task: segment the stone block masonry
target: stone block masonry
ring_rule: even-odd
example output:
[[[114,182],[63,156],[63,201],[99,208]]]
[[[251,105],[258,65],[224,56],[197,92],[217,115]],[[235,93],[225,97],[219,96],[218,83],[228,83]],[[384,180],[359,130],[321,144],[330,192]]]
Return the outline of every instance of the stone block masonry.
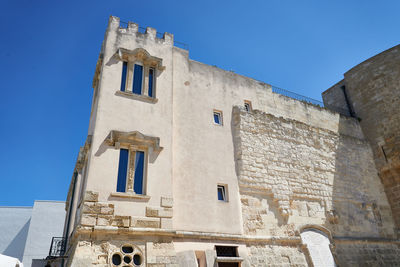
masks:
[[[238,174],[242,207],[243,225],[245,233],[251,235],[295,236],[300,226],[306,224],[320,225],[330,230],[333,236],[388,238],[394,238],[394,225],[389,205],[381,183],[374,166],[373,155],[368,142],[366,140],[311,126],[295,120],[279,117],[259,111],[248,112],[241,108],[235,107],[233,112],[234,118],[235,155]],[[343,250],[338,250],[339,257]]]

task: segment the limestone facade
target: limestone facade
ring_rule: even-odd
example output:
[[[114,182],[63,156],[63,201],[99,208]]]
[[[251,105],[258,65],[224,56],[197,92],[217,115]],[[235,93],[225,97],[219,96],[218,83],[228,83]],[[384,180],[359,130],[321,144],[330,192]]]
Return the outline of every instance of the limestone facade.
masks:
[[[161,38],[154,29],[148,27],[144,34],[134,22],[122,27],[118,18],[111,17],[102,46],[93,81],[94,93],[87,141],[80,151],[67,199],[67,216],[64,236],[68,239],[65,266],[154,266],[161,267],[184,266],[353,266],[400,265],[400,251],[394,216],[394,200],[381,176],[381,166],[376,163],[376,153],[363,124],[348,109],[346,99],[336,91],[323,95],[326,102],[332,97],[330,110],[273,93],[270,85],[230,72],[191,60],[186,50],[174,46],[173,34],[165,33]],[[123,190],[119,190],[122,150],[129,154]],[[143,152],[142,186],[137,190],[137,151]],[[141,93],[135,93],[135,81],[136,65],[142,66]]]

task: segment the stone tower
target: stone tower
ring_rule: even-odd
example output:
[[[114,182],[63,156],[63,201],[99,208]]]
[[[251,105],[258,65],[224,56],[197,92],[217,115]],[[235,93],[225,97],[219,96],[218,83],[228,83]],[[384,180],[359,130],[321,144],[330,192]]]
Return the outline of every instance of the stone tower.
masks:
[[[358,118],[363,132],[371,145],[374,157],[374,160],[390,204],[397,227],[398,235],[400,230],[400,44],[379,54],[361,63],[344,74],[344,79],[334,86],[326,91],[322,94],[324,102],[327,107],[339,108],[346,110],[353,116]]]

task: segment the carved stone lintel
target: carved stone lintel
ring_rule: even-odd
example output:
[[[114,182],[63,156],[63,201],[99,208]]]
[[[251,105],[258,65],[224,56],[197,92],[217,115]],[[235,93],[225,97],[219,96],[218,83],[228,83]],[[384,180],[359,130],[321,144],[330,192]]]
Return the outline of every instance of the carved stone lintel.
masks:
[[[153,152],[158,153],[162,151],[163,147],[160,147],[160,139],[157,137],[148,136],[141,133],[137,131],[125,132],[114,130],[112,130],[106,138],[104,142],[110,146],[115,146],[116,142],[129,146],[134,145],[143,146],[151,148]]]
[[[142,48],[138,48],[133,50],[123,49],[125,48],[120,48],[117,50],[117,54],[121,61],[122,60],[132,62],[136,61],[140,61],[146,66],[153,67],[162,72],[165,68],[166,67],[162,65],[162,59],[157,57],[151,56],[146,50]]]

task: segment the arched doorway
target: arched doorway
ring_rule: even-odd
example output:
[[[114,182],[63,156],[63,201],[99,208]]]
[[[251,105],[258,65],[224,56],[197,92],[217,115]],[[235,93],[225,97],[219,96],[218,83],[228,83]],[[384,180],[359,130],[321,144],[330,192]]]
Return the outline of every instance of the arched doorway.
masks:
[[[311,259],[313,263],[314,267],[336,267],[336,265],[332,253],[330,249],[330,240],[328,236],[323,232],[317,229],[313,228],[307,228],[302,231],[300,235],[303,243],[307,245],[308,250],[310,254]]]

